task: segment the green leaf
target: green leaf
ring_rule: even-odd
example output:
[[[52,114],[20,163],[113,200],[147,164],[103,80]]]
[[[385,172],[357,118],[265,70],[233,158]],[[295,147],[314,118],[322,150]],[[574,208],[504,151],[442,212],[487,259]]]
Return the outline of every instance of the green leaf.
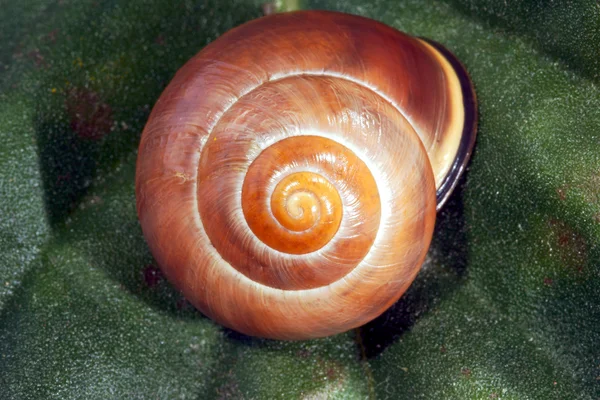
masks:
[[[136,149],[143,126],[160,92],[183,63],[222,32],[262,14],[262,1],[35,1],[0,2],[0,204],[0,399],[136,398],[269,399],[278,398],[392,399],[405,398],[486,399],[598,399],[600,395],[600,122],[599,59],[600,9],[594,1],[566,2],[435,2],[378,0],[308,1],[297,3],[309,8],[327,8],[368,16],[415,35],[428,37],[446,45],[465,63],[476,86],[480,108],[479,133],[474,156],[462,184],[439,217],[429,258],[411,288],[387,313],[359,330],[320,340],[287,343],[250,338],[225,329],[199,314],[161,275],[145,243],[136,215],[134,185]]]

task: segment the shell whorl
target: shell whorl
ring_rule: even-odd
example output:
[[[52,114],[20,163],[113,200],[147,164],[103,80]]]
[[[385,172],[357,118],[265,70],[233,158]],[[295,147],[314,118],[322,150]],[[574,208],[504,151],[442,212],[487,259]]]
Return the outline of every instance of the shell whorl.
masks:
[[[181,69],[156,104],[142,137],[136,177],[137,206],[142,228],[153,254],[169,279],[204,313],[226,326],[251,335],[285,339],[301,339],[325,336],[357,327],[376,317],[400,297],[416,276],[429,246],[435,220],[437,171],[433,169],[431,149],[436,146],[435,136],[424,141],[422,132],[451,120],[450,129],[464,118],[453,114],[453,98],[449,95],[447,71],[439,67],[438,56],[423,43],[373,21],[337,13],[305,12],[270,16],[238,27],[208,46]],[[376,63],[377,51],[387,46],[386,52],[397,50],[391,62]],[[426,97],[421,86],[435,93]],[[435,116],[429,108],[440,108]]]
[[[224,260],[253,281],[278,289],[294,290],[321,287],[341,279],[363,262],[371,250],[371,257],[377,257],[376,247],[385,247],[395,254],[399,220],[406,200],[422,200],[414,206],[423,204],[422,196],[405,197],[412,191],[430,195],[436,188],[428,180],[431,174],[426,155],[416,133],[399,113],[376,94],[353,82],[325,77],[292,77],[265,84],[239,99],[220,120],[208,139],[200,157],[198,177],[198,202],[202,223],[212,244]],[[314,205],[319,218],[301,229],[297,221],[288,221],[287,227],[281,223],[291,216],[289,211],[278,207],[279,198],[290,185],[293,193],[303,193],[305,200]],[[395,256],[389,253],[389,263]],[[278,108],[286,112],[272,112]]]

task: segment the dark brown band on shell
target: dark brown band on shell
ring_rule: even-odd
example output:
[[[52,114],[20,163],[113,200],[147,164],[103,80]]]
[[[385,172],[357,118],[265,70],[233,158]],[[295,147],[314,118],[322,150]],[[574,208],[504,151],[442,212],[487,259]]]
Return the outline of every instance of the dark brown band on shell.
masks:
[[[476,140],[478,111],[476,95],[473,84],[466,69],[456,56],[445,47],[437,42],[424,38],[420,38],[430,44],[444,56],[452,66],[458,77],[462,91],[463,105],[465,113],[463,130],[457,154],[451,168],[445,178],[437,188],[437,210],[439,211],[444,205],[453,192],[468,164],[470,160]]]

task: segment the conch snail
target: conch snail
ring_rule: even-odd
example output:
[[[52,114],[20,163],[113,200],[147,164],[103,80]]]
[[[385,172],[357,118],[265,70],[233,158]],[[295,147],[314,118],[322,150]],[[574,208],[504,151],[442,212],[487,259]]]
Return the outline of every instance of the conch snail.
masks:
[[[247,23],[222,35],[190,60],[179,71],[158,100],[144,129],[139,149],[136,177],[137,208],[143,232],[152,252],[167,278],[203,313],[223,325],[249,335],[281,339],[309,339],[343,332],[371,321],[398,300],[418,273],[431,241],[437,209],[449,195],[470,156],[475,138],[476,106],[473,88],[464,67],[440,44],[411,37],[381,23],[361,17],[334,12],[304,11],[271,15]]]

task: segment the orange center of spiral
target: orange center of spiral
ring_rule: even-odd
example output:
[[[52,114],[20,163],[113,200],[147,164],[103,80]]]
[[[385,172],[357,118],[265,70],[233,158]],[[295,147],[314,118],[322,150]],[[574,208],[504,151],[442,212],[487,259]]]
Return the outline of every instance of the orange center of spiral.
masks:
[[[281,180],[275,188],[271,197],[271,210],[276,220],[285,228],[293,232],[305,232],[313,229],[318,235],[311,244],[306,245],[303,252],[316,250],[328,242],[338,229],[342,218],[342,201],[336,189],[326,178],[319,174],[311,172],[299,172],[290,174]],[[269,235],[261,240],[269,241]]]
[[[285,139],[266,148],[250,166],[247,171],[242,190],[242,207],[245,219],[250,229],[258,239],[271,248],[286,254],[307,254],[321,249],[332,240],[340,228],[344,217],[344,205],[340,191],[345,189],[347,199],[354,199],[353,205],[362,204],[368,208],[366,220],[379,224],[379,199],[376,186],[372,176],[362,161],[349,149],[327,138],[312,136],[300,136]],[[361,251],[361,259],[369,248],[374,236],[370,225],[366,224],[364,235],[365,241],[364,246],[355,244]],[[363,215],[363,211],[352,214]],[[319,168],[319,173],[311,170]]]

